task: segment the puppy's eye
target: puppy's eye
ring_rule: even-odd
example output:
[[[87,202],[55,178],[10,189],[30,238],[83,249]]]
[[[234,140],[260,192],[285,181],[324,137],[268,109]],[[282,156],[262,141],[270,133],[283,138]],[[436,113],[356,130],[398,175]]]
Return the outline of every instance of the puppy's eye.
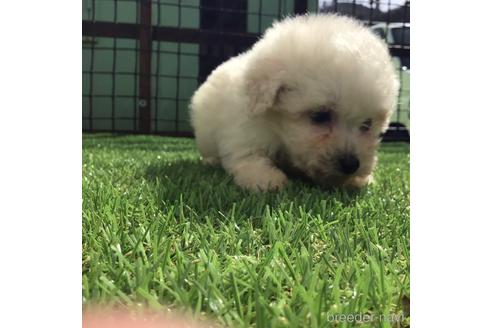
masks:
[[[372,125],[372,121],[373,120],[369,119],[364,122],[363,123],[360,127],[360,131],[365,132],[369,131]]]
[[[319,112],[314,112],[310,114],[310,118],[313,123],[315,124],[330,123],[332,120],[332,116],[330,112],[328,111],[317,111]]]

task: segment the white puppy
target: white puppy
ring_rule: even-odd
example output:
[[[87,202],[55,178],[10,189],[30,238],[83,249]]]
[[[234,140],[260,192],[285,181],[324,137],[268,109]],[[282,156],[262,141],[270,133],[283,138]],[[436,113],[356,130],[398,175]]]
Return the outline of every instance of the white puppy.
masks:
[[[220,164],[232,175],[239,186],[253,190],[266,190],[279,189],[287,183],[288,179],[284,171],[292,169],[301,172],[314,181],[328,185],[361,187],[371,181],[371,174],[376,162],[376,152],[381,133],[387,128],[389,119],[395,106],[399,85],[387,47],[383,41],[360,23],[347,17],[332,15],[313,15],[289,18],[274,24],[250,50],[218,66],[195,93],[191,102],[191,114],[197,145],[205,163]]]

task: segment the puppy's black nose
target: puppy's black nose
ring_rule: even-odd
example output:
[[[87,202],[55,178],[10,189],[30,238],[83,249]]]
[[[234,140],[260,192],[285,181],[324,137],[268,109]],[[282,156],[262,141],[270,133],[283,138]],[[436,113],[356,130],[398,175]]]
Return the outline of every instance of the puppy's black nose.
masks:
[[[351,154],[345,154],[340,157],[338,161],[340,171],[344,173],[345,174],[351,174],[357,171],[360,165],[358,158]]]

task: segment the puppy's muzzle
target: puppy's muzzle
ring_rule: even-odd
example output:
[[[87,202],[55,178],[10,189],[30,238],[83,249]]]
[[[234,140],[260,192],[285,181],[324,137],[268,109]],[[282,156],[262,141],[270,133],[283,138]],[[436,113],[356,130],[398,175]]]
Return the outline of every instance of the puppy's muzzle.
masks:
[[[360,165],[360,163],[357,157],[352,154],[342,154],[338,159],[338,168],[342,173],[347,175],[355,173],[358,169]]]

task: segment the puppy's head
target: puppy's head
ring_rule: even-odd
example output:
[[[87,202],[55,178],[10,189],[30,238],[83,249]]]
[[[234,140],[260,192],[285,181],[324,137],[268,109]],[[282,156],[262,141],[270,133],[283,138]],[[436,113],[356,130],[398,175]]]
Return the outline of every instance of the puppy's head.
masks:
[[[252,49],[245,75],[245,87],[250,115],[263,119],[278,136],[282,144],[282,156],[292,166],[316,181],[331,185],[360,185],[370,176],[376,161],[376,152],[380,136],[386,129],[395,104],[399,85],[386,45],[370,31],[352,19],[338,16],[304,16],[285,20],[273,26]]]

